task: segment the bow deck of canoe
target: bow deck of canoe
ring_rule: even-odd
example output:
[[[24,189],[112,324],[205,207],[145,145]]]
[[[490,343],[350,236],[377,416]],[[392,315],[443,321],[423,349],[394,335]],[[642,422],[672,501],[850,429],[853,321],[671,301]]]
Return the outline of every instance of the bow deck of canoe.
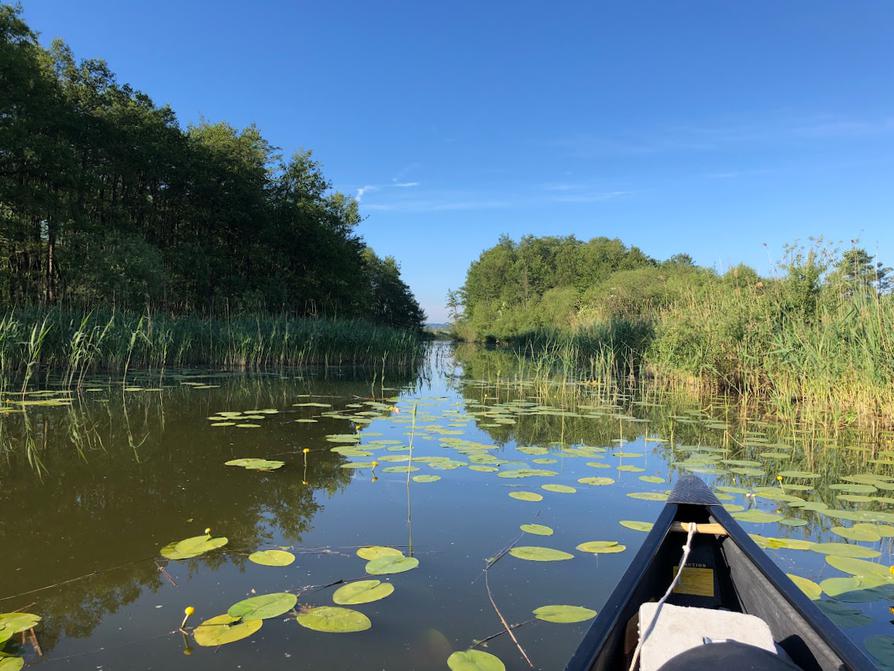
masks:
[[[730,669],[802,669],[806,671],[826,671],[875,669],[866,656],[811,602],[749,537],[699,478],[688,476],[680,480],[634,560],[567,666],[565,671],[595,671],[629,669],[644,628],[646,635],[637,666],[645,671],[676,668],[675,664],[691,658],[692,664],[681,668],[703,668],[708,658]],[[690,553],[679,580],[655,617],[655,605],[668,590],[676,574],[690,526],[694,522]],[[655,667],[649,667],[669,651],[690,649]],[[760,632],[764,630],[769,646],[759,647]],[[648,613],[646,627],[639,622],[642,613]],[[724,632],[718,640],[716,631]]]

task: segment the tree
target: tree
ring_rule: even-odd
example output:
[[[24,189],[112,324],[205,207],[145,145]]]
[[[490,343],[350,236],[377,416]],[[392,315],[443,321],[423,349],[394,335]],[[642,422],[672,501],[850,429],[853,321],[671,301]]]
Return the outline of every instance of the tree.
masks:
[[[837,265],[835,273],[845,295],[850,296],[869,290],[873,291],[878,295],[890,292],[892,284],[892,269],[885,266],[862,248],[855,247],[845,251]]]

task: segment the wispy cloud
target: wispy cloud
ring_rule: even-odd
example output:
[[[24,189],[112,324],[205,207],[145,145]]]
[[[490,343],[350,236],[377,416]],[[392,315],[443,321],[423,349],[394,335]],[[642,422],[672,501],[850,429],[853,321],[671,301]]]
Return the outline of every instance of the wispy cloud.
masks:
[[[373,185],[365,185],[358,188],[356,192],[355,198],[358,203],[361,202],[365,194],[373,192],[378,191],[380,187]]]
[[[365,210],[376,211],[409,212],[425,213],[430,212],[499,209],[512,207],[513,203],[507,200],[487,199],[453,199],[432,198],[428,199],[402,199],[389,202],[371,203],[365,206]]]
[[[770,119],[765,121],[694,126],[669,126],[635,134],[598,134],[582,133],[558,139],[550,143],[577,158],[592,158],[610,155],[646,155],[662,153],[711,151],[734,147],[792,142],[847,140],[894,135],[894,116],[885,116],[872,119],[853,119],[829,116],[815,116],[807,118]]]
[[[397,188],[410,188],[419,186],[420,182],[416,181],[400,182],[395,179],[391,185]]]

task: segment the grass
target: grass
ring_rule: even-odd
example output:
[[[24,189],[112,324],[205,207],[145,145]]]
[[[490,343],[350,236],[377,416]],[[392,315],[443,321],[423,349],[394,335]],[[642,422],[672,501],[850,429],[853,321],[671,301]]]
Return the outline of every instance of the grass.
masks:
[[[90,374],[102,371],[126,374],[136,368],[162,372],[166,369],[196,366],[244,370],[309,365],[336,366],[407,367],[415,364],[421,352],[421,341],[417,333],[376,325],[365,321],[297,318],[285,315],[251,314],[223,318],[171,315],[160,313],[137,313],[103,309],[87,311],[71,308],[10,308],[0,315],[0,385],[8,390],[18,385],[23,393],[41,376],[60,376],[66,386],[80,386]]]
[[[735,288],[719,284],[690,290],[659,310],[636,317],[612,317],[567,329],[531,331],[506,340],[529,379],[555,382],[636,379],[698,393],[735,393],[744,408],[757,406],[781,418],[807,417],[836,426],[855,424],[888,427],[894,424],[894,296],[863,292],[845,297],[819,293],[810,304],[801,297],[792,298],[783,286],[758,285]]]

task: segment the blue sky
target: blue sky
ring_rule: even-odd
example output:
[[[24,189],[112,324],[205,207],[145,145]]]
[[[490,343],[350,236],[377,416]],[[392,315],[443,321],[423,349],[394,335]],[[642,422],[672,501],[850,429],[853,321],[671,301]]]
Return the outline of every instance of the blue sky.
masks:
[[[229,1],[24,0],[25,17],[45,42],[62,36],[80,57],[103,57],[121,78],[173,107],[184,124],[204,118],[243,126],[253,122],[284,152],[310,147],[337,189],[359,196],[365,219],[359,230],[380,254],[393,254],[432,320],[443,320],[445,290],[461,285],[467,265],[503,233],[618,237],[661,259],[684,250],[700,263],[722,269],[743,260],[768,273],[787,243],[819,235],[836,242],[860,238],[868,249],[894,265],[894,3],[884,0],[806,0],[583,2],[367,2]]]

